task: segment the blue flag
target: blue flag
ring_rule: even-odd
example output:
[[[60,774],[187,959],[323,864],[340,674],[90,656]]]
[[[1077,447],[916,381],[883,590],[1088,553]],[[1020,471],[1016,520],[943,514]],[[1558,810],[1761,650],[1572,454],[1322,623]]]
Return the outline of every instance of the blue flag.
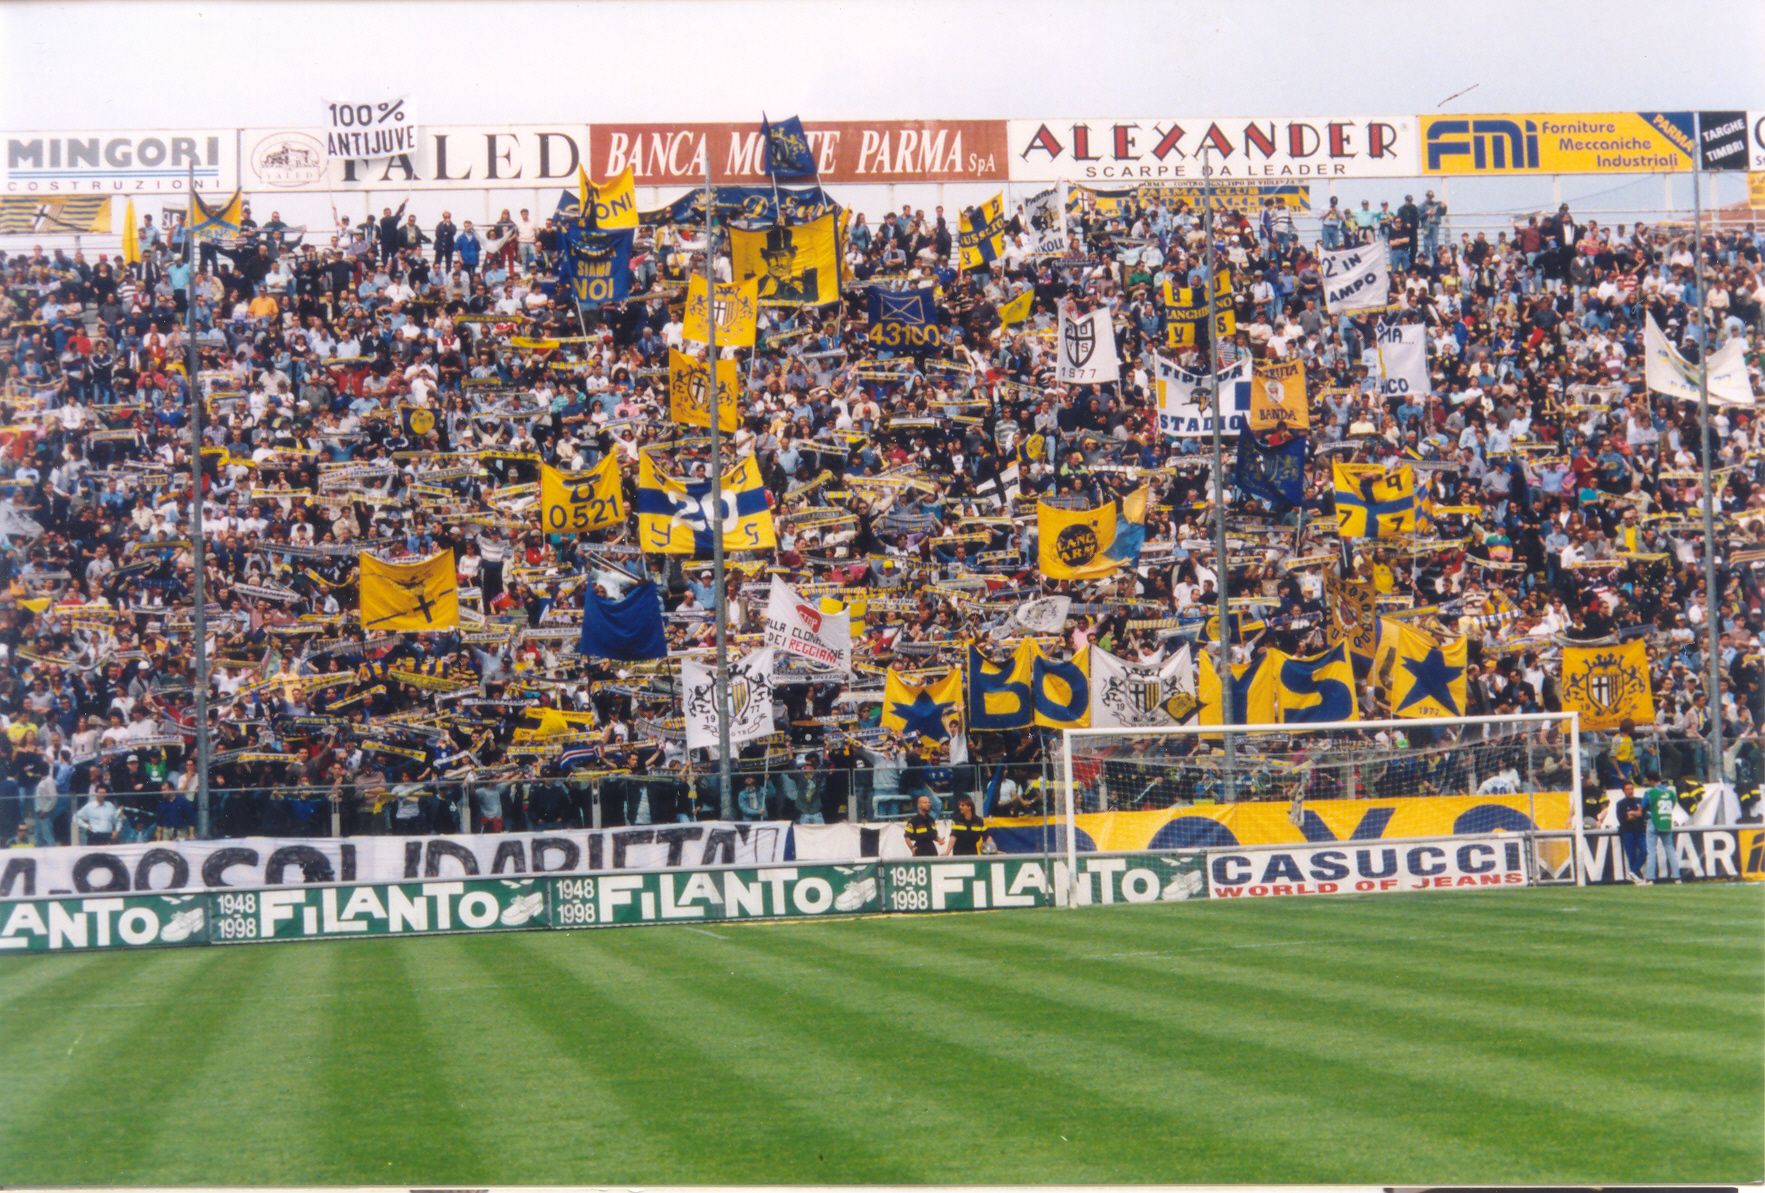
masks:
[[[566,224],[559,260],[559,283],[580,305],[592,307],[625,299],[630,291],[630,253],[635,233],[630,230],[611,232],[596,232],[577,222]]]
[[[655,584],[645,583],[637,586],[617,601],[601,599],[590,589],[585,598],[582,631],[578,651],[582,656],[629,661],[666,657],[668,650],[665,636],[661,602]]]
[[[809,140],[799,118],[791,117],[777,123],[769,123],[763,115],[762,134],[766,149],[766,174],[778,179],[787,179],[816,176],[817,170]]]
[[[904,290],[889,290],[873,286],[867,289],[869,340],[878,348],[901,349],[925,348],[937,344],[938,338],[934,292],[931,288]]]
[[[774,195],[773,187],[719,185],[712,188],[717,220],[744,229],[763,228],[781,224],[791,226],[810,222],[839,208],[818,185],[797,190],[781,189]],[[686,192],[662,208],[640,213],[640,222],[645,225],[668,223],[702,225],[704,221],[704,191],[702,187]]]
[[[1306,437],[1297,437],[1279,447],[1266,449],[1256,442],[1254,435],[1247,428],[1239,431],[1234,485],[1248,496],[1267,501],[1278,508],[1299,505],[1304,499],[1304,467],[1308,443]]]

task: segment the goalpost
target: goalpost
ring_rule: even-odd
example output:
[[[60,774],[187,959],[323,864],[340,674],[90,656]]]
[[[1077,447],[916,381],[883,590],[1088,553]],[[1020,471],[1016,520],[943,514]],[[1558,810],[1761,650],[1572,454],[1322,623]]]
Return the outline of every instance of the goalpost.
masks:
[[[1471,837],[1505,842],[1524,840],[1526,883],[1536,883],[1540,860],[1561,873],[1560,859],[1543,857],[1569,847],[1575,884],[1584,886],[1579,713],[1567,712],[1474,717],[1219,726],[1201,724],[1063,730],[1061,746],[1069,907],[1078,897],[1078,815],[1085,813],[1141,813],[1138,832],[1157,831],[1138,851],[1179,850],[1253,854],[1325,844],[1437,846]],[[1383,889],[1349,882],[1346,889]]]

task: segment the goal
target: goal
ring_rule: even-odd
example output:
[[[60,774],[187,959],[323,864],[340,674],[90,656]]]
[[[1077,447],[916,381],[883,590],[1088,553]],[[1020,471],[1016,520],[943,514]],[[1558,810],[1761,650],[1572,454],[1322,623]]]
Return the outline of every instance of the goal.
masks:
[[[1202,725],[1064,730],[1061,747],[1068,874],[1074,874],[1080,849],[1208,852],[1210,894],[1308,894],[1533,883],[1569,873],[1582,884],[1581,755],[1579,720],[1574,712],[1506,716],[1230,726]]]

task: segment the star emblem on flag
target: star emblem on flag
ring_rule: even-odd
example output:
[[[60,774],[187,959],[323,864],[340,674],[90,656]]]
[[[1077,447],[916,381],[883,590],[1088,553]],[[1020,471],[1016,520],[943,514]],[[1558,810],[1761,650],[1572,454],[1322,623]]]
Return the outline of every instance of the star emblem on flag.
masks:
[[[1448,665],[1441,649],[1435,646],[1422,659],[1401,659],[1402,666],[1412,675],[1414,681],[1409,691],[1395,711],[1399,712],[1426,699],[1434,699],[1452,716],[1461,715],[1450,686],[1463,674],[1465,667]]]
[[[945,711],[951,706],[935,701],[927,691],[920,691],[909,705],[896,700],[889,705],[888,714],[902,721],[902,736],[911,741],[924,737],[939,741],[946,740],[949,735],[944,719]]]

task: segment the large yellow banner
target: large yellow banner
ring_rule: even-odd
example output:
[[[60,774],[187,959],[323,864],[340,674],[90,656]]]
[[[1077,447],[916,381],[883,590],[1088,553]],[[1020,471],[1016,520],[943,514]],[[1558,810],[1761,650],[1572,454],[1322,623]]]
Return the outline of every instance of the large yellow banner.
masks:
[[[1086,813],[1075,816],[1081,840],[1088,838],[1096,850],[1106,852],[1189,847],[1356,842],[1525,830],[1531,822],[1540,830],[1569,830],[1570,799],[1567,792],[1364,800],[1307,800],[1298,818],[1287,801],[1185,806],[1145,811]],[[995,828],[1041,828],[1040,818],[991,818],[988,823]]]
[[[1498,114],[1423,117],[1421,121],[1426,174],[1454,175],[1655,173],[1691,170],[1695,151],[1694,120],[1692,112],[1610,112],[1563,114]]]

